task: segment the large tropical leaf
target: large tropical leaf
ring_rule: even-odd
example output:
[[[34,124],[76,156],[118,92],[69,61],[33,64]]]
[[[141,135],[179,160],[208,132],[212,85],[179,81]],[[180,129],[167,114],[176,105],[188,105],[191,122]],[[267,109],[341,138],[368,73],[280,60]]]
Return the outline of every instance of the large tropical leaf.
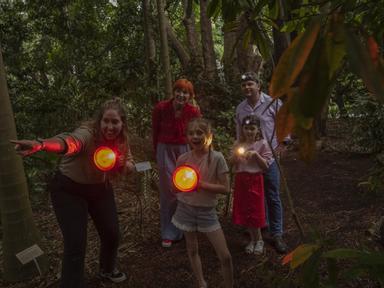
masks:
[[[276,132],[278,140],[281,143],[292,131],[295,125],[295,119],[291,111],[292,98],[296,97],[294,95],[298,93],[298,88],[296,87],[297,88],[292,88],[288,93],[288,99],[279,110],[277,114],[276,125]]]
[[[329,67],[329,78],[332,79],[336,76],[336,74],[339,70],[344,59],[346,54],[345,48],[345,44],[343,31],[344,27],[343,21],[344,19],[341,15],[337,13],[333,15],[329,25],[326,37],[325,48],[326,50],[327,60]]]
[[[345,33],[346,47],[348,55],[351,65],[353,69],[363,80],[369,91],[380,101],[384,104],[384,75],[382,67],[377,65],[375,66],[375,59],[370,56],[370,52],[368,47],[362,43],[358,36],[349,29],[345,29]],[[371,54],[372,52],[372,46],[371,48]],[[380,63],[378,60],[376,63]]]
[[[327,101],[330,95],[331,85],[332,83],[329,77],[330,66],[327,60],[327,54],[326,45],[329,34],[328,34],[323,37],[318,38],[317,42],[311,53],[306,66],[301,76],[299,85],[300,89],[299,97],[295,98],[298,100],[295,110],[292,112],[299,117],[310,118],[314,118],[320,113]],[[296,121],[300,126],[300,121]],[[306,125],[301,125],[304,129]]]
[[[315,252],[319,249],[320,249],[320,246],[316,244],[303,244],[297,247],[291,252],[284,257],[282,263],[286,264],[290,262],[290,269],[294,269],[306,262],[313,254]]]
[[[271,83],[270,82],[269,94],[275,98],[285,95],[301,71],[308,57],[317,38],[320,28],[320,18],[314,18],[308,28],[298,36],[295,39],[284,52],[281,57],[276,68],[273,73]]]

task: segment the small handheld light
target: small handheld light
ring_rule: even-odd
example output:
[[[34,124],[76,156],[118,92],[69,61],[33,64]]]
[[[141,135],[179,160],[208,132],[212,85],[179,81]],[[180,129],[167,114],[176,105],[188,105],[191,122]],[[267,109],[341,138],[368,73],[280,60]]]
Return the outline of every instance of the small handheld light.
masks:
[[[245,152],[245,148],[244,147],[240,147],[237,149],[237,153],[240,155],[243,155]]]
[[[190,192],[196,189],[198,182],[198,180],[199,176],[196,170],[190,166],[186,165],[181,165],[183,166],[180,166],[174,171],[172,179],[175,186],[179,191],[184,192]]]
[[[116,161],[116,155],[114,151],[110,148],[105,146],[102,146],[97,149],[96,150],[94,154],[94,162],[97,168],[102,171],[108,171],[112,169],[115,165]]]

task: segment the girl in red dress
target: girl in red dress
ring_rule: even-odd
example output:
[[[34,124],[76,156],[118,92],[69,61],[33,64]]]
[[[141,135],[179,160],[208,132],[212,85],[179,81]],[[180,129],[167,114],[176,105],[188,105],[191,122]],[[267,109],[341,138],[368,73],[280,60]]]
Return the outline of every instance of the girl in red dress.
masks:
[[[260,120],[254,115],[249,115],[242,120],[240,140],[234,144],[231,157],[231,161],[234,165],[235,179],[235,184],[233,204],[233,223],[242,226],[247,227],[250,235],[250,242],[245,248],[245,252],[249,254],[253,253],[259,255],[263,253],[264,249],[264,242],[263,242],[260,229],[266,225],[265,217],[264,198],[263,173],[267,168],[272,158],[272,153],[268,145],[267,141],[263,139],[260,129]]]

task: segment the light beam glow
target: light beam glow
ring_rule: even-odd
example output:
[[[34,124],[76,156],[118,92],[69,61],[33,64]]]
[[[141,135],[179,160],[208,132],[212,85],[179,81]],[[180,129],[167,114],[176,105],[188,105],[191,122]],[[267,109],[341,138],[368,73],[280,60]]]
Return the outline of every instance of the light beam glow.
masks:
[[[245,148],[244,147],[240,147],[237,149],[237,153],[240,155],[243,155],[245,152]]]
[[[94,154],[94,162],[97,168],[102,171],[108,171],[112,169],[115,165],[116,161],[116,154],[111,148],[104,146],[102,146],[97,149],[96,150]]]
[[[197,186],[199,177],[198,172],[192,167],[187,165],[184,165],[180,166],[174,171],[172,179],[175,186],[179,191],[184,192],[191,192],[195,190]]]

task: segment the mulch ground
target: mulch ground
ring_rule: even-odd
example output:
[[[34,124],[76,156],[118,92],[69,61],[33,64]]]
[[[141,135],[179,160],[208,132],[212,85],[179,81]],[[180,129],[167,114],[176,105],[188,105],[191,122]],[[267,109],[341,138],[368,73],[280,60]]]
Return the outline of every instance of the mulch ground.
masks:
[[[282,162],[283,167],[296,209],[307,235],[317,234],[324,238],[333,240],[335,247],[359,248],[363,245],[374,245],[367,238],[366,231],[379,216],[383,214],[382,201],[370,195],[359,186],[373,164],[373,155],[335,151],[325,141],[324,148],[317,152],[315,160],[308,165],[299,159],[295,150],[288,151]],[[154,288],[158,287],[177,288],[196,288],[187,257],[184,241],[177,243],[170,249],[161,248],[159,233],[159,214],[158,193],[156,189],[150,189],[145,196],[139,193],[139,175],[135,175],[116,190],[116,194],[122,238],[119,253],[119,268],[127,273],[128,280],[120,284],[113,284],[101,281],[97,278],[98,244],[97,234],[90,220],[86,264],[86,272],[90,287],[115,287]],[[278,287],[279,279],[291,277],[292,273],[287,266],[281,264],[281,255],[277,254],[268,243],[265,257],[248,256],[243,251],[248,238],[244,230],[231,224],[230,215],[225,215],[225,198],[219,206],[220,219],[233,258],[235,282],[235,287],[243,288],[266,287]],[[47,253],[50,264],[48,274],[44,278],[37,277],[29,281],[11,284],[7,284],[0,280],[0,287],[20,288],[29,287],[58,287],[57,275],[59,271],[62,248],[61,236],[48,198],[35,207],[36,223],[40,230],[43,238],[43,249]],[[199,247],[205,276],[210,287],[222,287],[219,262],[212,248],[205,237],[201,234]],[[299,232],[290,214],[287,204],[286,193],[282,190],[282,197],[285,208],[285,239],[292,250],[300,243]],[[150,148],[142,150],[148,146],[148,141],[137,139],[132,147],[134,152],[146,161],[145,155],[151,154]],[[370,287],[378,287],[369,281],[349,283],[346,287]],[[326,139],[334,144],[336,140],[330,136]]]

